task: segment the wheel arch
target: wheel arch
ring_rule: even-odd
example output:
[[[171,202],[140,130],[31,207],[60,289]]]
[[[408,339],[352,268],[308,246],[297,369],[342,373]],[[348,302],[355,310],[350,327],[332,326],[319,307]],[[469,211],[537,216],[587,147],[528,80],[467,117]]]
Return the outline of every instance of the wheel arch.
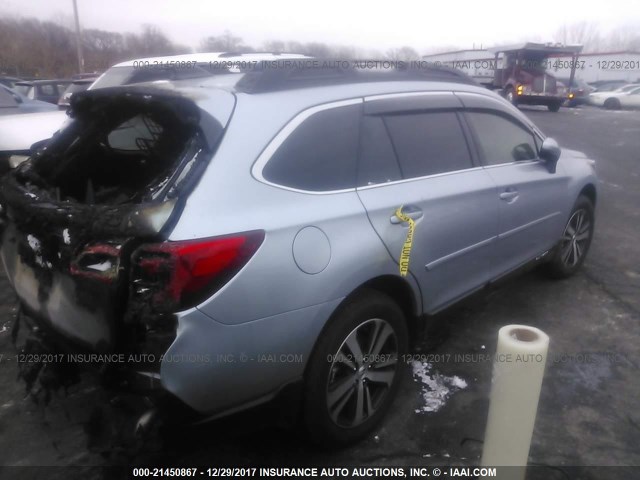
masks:
[[[597,192],[594,184],[590,183],[589,183],[582,188],[579,194],[579,195],[583,195],[587,197],[591,201],[595,208],[596,205],[597,197]]]
[[[421,296],[419,292],[415,292],[409,282],[396,275],[385,274],[371,279],[361,284],[345,297],[334,310],[326,322],[316,339],[313,347],[310,353],[309,358],[313,357],[320,340],[332,323],[334,319],[341,311],[355,296],[359,295],[366,290],[374,290],[390,297],[398,306],[403,311],[409,335],[409,342],[411,343],[421,331],[421,325],[420,321],[422,308],[421,300]],[[306,378],[309,366],[309,362],[306,363],[304,373],[304,377]]]

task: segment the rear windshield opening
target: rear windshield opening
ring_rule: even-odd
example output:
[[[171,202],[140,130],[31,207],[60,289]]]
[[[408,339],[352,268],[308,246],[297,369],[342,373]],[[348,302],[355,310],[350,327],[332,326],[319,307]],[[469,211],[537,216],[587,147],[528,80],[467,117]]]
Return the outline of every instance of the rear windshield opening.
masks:
[[[144,201],[164,200],[172,196],[194,163],[204,156],[204,144],[195,121],[189,121],[162,103],[145,103],[130,105],[114,103],[99,109],[94,108],[77,116],[48,147],[44,152],[33,159],[33,170],[43,185],[56,200],[95,204],[140,203]]]

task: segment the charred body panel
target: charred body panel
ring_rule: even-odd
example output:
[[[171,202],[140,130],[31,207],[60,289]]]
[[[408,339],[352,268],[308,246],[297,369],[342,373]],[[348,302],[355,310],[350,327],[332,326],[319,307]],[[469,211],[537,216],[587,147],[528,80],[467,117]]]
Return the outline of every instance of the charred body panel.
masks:
[[[26,313],[46,329],[65,338],[78,350],[140,352],[164,352],[175,336],[176,320],[172,312],[154,312],[138,304],[144,301],[130,295],[130,256],[139,245],[166,240],[189,195],[212,157],[223,135],[235,105],[234,95],[219,91],[215,115],[203,110],[192,97],[158,88],[126,87],[83,92],[71,101],[71,122],[27,162],[1,179],[0,200],[1,256],[5,269]]]

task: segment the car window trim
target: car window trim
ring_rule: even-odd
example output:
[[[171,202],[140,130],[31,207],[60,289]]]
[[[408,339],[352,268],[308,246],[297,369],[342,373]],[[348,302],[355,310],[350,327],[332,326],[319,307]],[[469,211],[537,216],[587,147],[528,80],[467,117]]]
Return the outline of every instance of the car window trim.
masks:
[[[354,105],[363,104],[363,97],[358,97],[344,100],[334,101],[314,106],[306,109],[298,113],[288,122],[284,125],[261,152],[251,168],[251,173],[254,178],[260,182],[278,188],[299,193],[318,195],[324,195],[353,192],[356,190],[356,186],[344,189],[330,190],[322,190],[318,191],[312,190],[300,189],[272,182],[263,177],[263,172],[264,168],[279,148],[287,139],[303,122],[316,113],[328,110]],[[362,116],[361,113],[359,119],[361,120]]]
[[[390,182],[386,182],[382,183],[357,187],[357,190],[362,190],[374,188],[383,187],[410,182],[426,180],[433,178],[464,173],[469,172],[482,170],[486,167],[480,166],[475,166],[475,167],[464,169],[445,172],[434,174],[418,177],[413,177]]]
[[[532,121],[510,104],[506,102],[503,98],[495,98],[488,94],[475,92],[459,91],[454,91],[455,95],[459,98],[464,105],[463,111],[482,110],[489,110],[503,113],[522,125],[526,129],[533,131],[542,139],[547,138]],[[465,99],[476,102],[476,107],[471,103],[465,105]]]
[[[464,106],[460,100],[453,91],[416,91],[409,92],[373,95],[364,97],[364,109],[361,122],[366,116],[381,117],[394,152],[401,173],[404,177],[397,155],[396,148],[387,126],[384,117],[392,115],[410,115],[415,114],[419,111],[429,112],[430,110],[437,111],[447,111],[455,114],[463,135],[472,165],[468,168],[415,177],[405,178],[397,180],[369,185],[356,186],[357,190],[361,190],[400,184],[413,181],[418,181],[442,176],[478,170],[483,168],[476,146],[470,137],[471,133],[464,116]],[[455,99],[451,107],[436,106],[430,107],[412,108],[401,110],[391,110],[387,113],[379,112],[372,113],[366,111],[366,103],[381,100],[406,98],[420,96],[440,96]],[[361,160],[362,142],[360,138],[358,152],[358,176]]]
[[[448,110],[457,111],[463,109],[463,105],[460,99],[455,95],[453,91],[445,90],[439,91],[418,91],[364,96],[364,115],[394,115],[415,113],[417,112],[435,110]],[[427,100],[427,103],[422,103],[418,101],[422,99]],[[412,99],[411,103],[406,102],[407,99]],[[434,96],[438,101],[432,102]]]

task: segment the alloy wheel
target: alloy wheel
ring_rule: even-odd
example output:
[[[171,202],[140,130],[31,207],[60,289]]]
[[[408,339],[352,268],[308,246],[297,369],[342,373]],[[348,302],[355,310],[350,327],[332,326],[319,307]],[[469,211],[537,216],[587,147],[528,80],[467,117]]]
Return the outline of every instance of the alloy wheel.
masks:
[[[392,326],[385,320],[377,318],[364,321],[350,332],[334,356],[330,358],[331,363],[326,394],[326,403],[332,421],[340,427],[353,428],[360,425],[373,416],[382,404],[392,385],[398,369],[398,339]]]
[[[579,209],[574,212],[567,225],[563,234],[561,242],[561,259],[563,264],[570,268],[575,266],[580,260],[586,251],[591,235],[591,223],[586,209]]]

